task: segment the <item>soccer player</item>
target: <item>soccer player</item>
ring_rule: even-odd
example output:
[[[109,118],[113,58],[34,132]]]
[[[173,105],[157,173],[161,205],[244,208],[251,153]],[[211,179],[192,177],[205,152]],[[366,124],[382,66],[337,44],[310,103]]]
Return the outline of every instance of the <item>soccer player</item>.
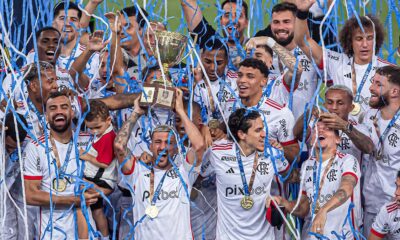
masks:
[[[203,165],[205,176],[216,174],[218,213],[216,239],[275,239],[273,228],[268,222],[266,218],[266,199],[270,194],[271,184],[275,174],[274,169],[274,165],[281,174],[288,169],[289,164],[277,150],[272,148],[265,149],[264,141],[266,137],[266,133],[261,115],[257,111],[251,110],[247,110],[242,108],[235,111],[229,118],[229,123],[230,135],[229,140],[222,140],[215,143],[212,146],[207,152],[204,159],[210,163]]]
[[[228,40],[224,43],[229,46],[229,57],[228,59],[230,63],[239,55],[238,52],[243,50],[242,46],[245,42],[246,38],[244,34],[246,29],[248,26],[248,6],[245,1],[235,0],[226,0],[221,3],[221,8],[224,12],[220,20],[222,29],[219,29]],[[190,31],[198,34],[198,41],[200,48],[204,48],[207,41],[214,36],[217,35],[215,30],[207,21],[198,5],[196,0],[181,0],[181,3],[186,21],[187,24]],[[232,64],[228,67],[232,69]]]
[[[75,231],[76,223],[74,220],[74,208],[81,206],[81,196],[77,196],[75,192],[75,184],[79,184],[79,159],[74,145],[79,143],[79,139],[73,139],[72,122],[73,113],[70,100],[68,96],[61,92],[55,92],[50,94],[46,102],[46,118],[49,125],[49,129],[45,134],[35,140],[30,141],[25,148],[23,156],[25,193],[27,204],[31,205],[40,206],[39,216],[36,217],[40,221],[37,238],[42,239],[55,239],[64,238],[71,239],[75,237]],[[87,205],[91,205],[97,201],[99,193],[87,191],[82,193]],[[49,153],[46,147],[47,145],[51,150]]]
[[[302,239],[312,239],[312,236],[308,234],[308,231],[322,235],[330,239],[336,238],[334,233],[346,236],[346,239],[352,239],[353,233],[350,226],[356,226],[353,218],[345,223],[346,218],[351,201],[356,205],[360,206],[361,202],[360,193],[360,185],[359,180],[361,175],[358,161],[351,155],[341,153],[337,149],[340,139],[338,131],[330,128],[323,122],[319,121],[316,125],[312,134],[311,142],[315,144],[315,150],[312,157],[302,164],[301,175],[302,173],[302,192],[299,206],[295,208],[297,201],[289,201],[281,197],[275,197],[277,204],[284,207],[286,211],[291,212],[293,211],[293,215],[304,218],[310,215],[312,224],[311,229],[305,227]],[[351,213],[353,217],[354,208]]]
[[[243,107],[260,111],[269,140],[274,140],[278,142],[282,145],[285,157],[289,162],[293,161],[299,150],[299,146],[293,134],[293,129],[295,122],[292,112],[287,108],[264,96],[263,95],[263,89],[266,85],[268,77],[269,71],[266,66],[261,60],[255,59],[246,59],[239,64],[237,84],[238,88],[238,97],[229,99],[223,107],[225,116],[227,119],[231,112],[238,108]]]
[[[373,154],[370,154],[369,163],[366,170],[364,182],[363,189],[363,193],[365,200],[364,229],[364,235],[368,236],[374,218],[384,204],[390,201],[395,193],[395,189],[392,182],[400,168],[400,149],[398,144],[399,140],[400,112],[400,68],[397,66],[386,66],[377,69],[369,89],[370,93],[369,105],[371,108],[365,115],[363,123],[369,128],[375,148]]]
[[[152,132],[151,138],[150,149],[152,157],[150,166],[143,163],[136,159],[127,146],[128,141],[135,123],[144,112],[139,105],[139,97],[135,102],[135,106],[134,111],[129,119],[124,124],[118,133],[114,145],[116,154],[122,168],[123,173],[127,175],[128,179],[127,184],[134,190],[135,194],[133,197],[135,201],[134,212],[134,218],[138,225],[135,232],[135,238],[140,239],[146,238],[163,239],[192,239],[192,234],[190,226],[190,201],[189,196],[192,186],[198,175],[199,167],[201,163],[205,146],[203,138],[199,131],[187,116],[183,107],[182,96],[182,91],[176,90],[177,98],[175,108],[176,113],[180,118],[183,123],[186,132],[191,143],[191,147],[186,151],[186,159],[182,157],[182,152],[179,152],[176,145],[178,141],[175,136],[171,127],[167,125],[160,125],[155,127]]]
[[[384,29],[378,18],[371,15],[358,17],[362,26],[360,26],[358,20],[355,16],[347,20],[344,25],[339,34],[339,40],[343,49],[344,53],[338,53],[327,49],[323,49],[310,37],[306,19],[308,16],[308,12],[315,0],[297,0],[296,3],[298,8],[297,17],[295,24],[295,41],[305,54],[317,64],[321,69],[323,68],[328,77],[329,83],[345,85],[352,90],[354,98],[354,107],[350,117],[353,120],[357,121],[361,114],[359,114],[369,109],[369,100],[371,95],[368,90],[371,84],[371,79],[374,75],[377,68],[390,64],[376,56],[382,46],[384,39]]]
[[[368,240],[374,240],[389,239],[393,240],[400,239],[400,230],[399,232],[400,226],[399,222],[400,216],[400,212],[399,208],[400,202],[400,171],[397,171],[397,177],[395,183],[396,187],[395,194],[395,199],[383,205],[380,209],[372,225],[371,231]]]

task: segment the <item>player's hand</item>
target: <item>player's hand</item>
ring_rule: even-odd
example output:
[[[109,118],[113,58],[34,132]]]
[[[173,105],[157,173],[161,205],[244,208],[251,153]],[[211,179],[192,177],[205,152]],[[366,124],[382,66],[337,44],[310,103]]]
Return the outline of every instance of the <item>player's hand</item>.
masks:
[[[184,110],[183,101],[183,93],[181,89],[177,88],[175,90],[176,94],[175,105],[175,112],[180,115],[184,115],[186,114]]]
[[[140,116],[144,114],[145,112],[145,111],[140,105],[140,101],[141,95],[139,95],[134,101],[134,109],[133,113],[135,113],[139,115]]]
[[[119,32],[120,32],[121,28],[120,16],[119,12],[118,14],[111,12],[109,12],[104,14],[104,15],[108,20],[110,25],[110,30],[115,34]]]
[[[148,164],[152,163],[153,159],[152,161],[152,156],[147,152],[145,151],[141,154],[140,159],[143,163]]]
[[[100,194],[97,192],[92,192],[86,191],[84,194],[84,198],[87,206],[89,206],[97,202],[99,197],[100,197]]]
[[[337,130],[342,130],[342,131],[346,130],[348,122],[339,117],[336,113],[332,113],[324,112],[320,114],[320,120],[325,123],[326,126],[332,129]]]
[[[324,230],[324,227],[326,223],[326,217],[327,213],[323,208],[319,210],[319,211],[316,215],[313,222],[311,229],[311,231],[319,234],[323,234]]]
[[[91,51],[100,51],[106,47],[106,46],[109,42],[108,40],[104,41],[103,42],[104,31],[98,30],[96,30],[89,38],[88,49]]]
[[[246,44],[246,50],[248,54],[252,49],[256,49],[256,47],[260,45],[264,45],[266,44],[269,37],[263,36],[259,36],[261,37],[254,37],[249,39]]]
[[[271,205],[272,199],[276,202],[275,206],[281,206],[283,202],[283,201],[287,200],[285,199],[280,196],[269,196],[268,198],[267,196],[266,203],[266,208],[269,208]]]
[[[315,0],[296,0],[296,5],[298,10],[303,11],[309,11],[309,10],[311,7],[315,2]]]

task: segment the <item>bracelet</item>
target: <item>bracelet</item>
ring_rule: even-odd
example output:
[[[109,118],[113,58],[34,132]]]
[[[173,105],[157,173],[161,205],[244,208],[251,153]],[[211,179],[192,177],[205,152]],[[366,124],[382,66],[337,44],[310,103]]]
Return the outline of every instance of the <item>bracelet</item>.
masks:
[[[298,10],[296,14],[296,17],[302,20],[306,20],[308,17],[309,13],[308,9],[307,11],[304,11]]]

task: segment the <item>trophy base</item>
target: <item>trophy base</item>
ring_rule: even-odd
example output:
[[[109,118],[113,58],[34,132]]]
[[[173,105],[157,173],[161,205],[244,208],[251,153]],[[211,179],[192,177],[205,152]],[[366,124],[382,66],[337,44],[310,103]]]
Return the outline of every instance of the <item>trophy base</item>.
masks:
[[[162,108],[169,109],[173,109],[175,104],[175,88],[173,87],[167,87],[157,84],[143,84],[143,90],[142,95],[140,101],[140,105],[146,107]]]

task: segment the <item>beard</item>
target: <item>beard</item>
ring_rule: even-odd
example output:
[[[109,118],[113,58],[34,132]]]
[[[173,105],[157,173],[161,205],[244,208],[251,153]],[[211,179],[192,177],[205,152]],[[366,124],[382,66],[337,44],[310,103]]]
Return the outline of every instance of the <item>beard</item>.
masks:
[[[59,133],[63,133],[68,130],[71,124],[70,118],[69,120],[67,117],[65,124],[63,125],[56,125],[54,121],[53,119],[53,121],[49,121],[50,128],[56,132]]]
[[[371,102],[370,100],[369,105],[369,106],[374,109],[378,109],[386,106],[389,104],[389,99],[387,95],[389,94],[385,94],[380,96],[379,97],[379,101],[377,102]]]
[[[274,33],[272,34],[273,38],[276,42],[284,47],[288,45],[293,41],[294,37],[294,33],[292,31],[291,35],[290,33],[286,39],[279,39],[276,37],[276,33]]]

